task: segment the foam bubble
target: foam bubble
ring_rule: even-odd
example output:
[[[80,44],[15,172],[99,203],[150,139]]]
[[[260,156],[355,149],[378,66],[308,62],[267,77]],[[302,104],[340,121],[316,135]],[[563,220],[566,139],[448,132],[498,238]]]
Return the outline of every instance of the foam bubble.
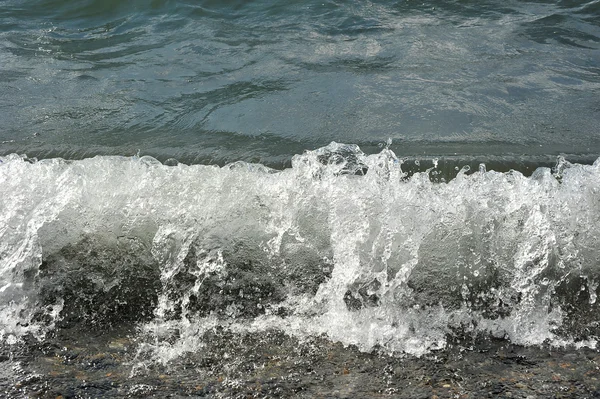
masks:
[[[98,157],[79,161],[49,160],[30,162],[16,154],[0,159],[0,184],[5,194],[0,200],[0,302],[2,338],[18,337],[29,332],[40,334],[62,323],[135,321],[149,323],[146,335],[164,325],[178,332],[180,343],[172,354],[196,347],[201,326],[222,324],[230,328],[263,329],[277,328],[298,336],[322,334],[367,351],[375,347],[417,354],[444,347],[448,333],[491,334],[525,345],[553,342],[593,342],[598,335],[598,252],[600,236],[595,228],[600,220],[600,163],[579,166],[560,159],[556,171],[541,167],[529,178],[516,171],[501,173],[480,168],[471,175],[465,168],[448,183],[431,183],[435,168],[409,176],[402,171],[403,162],[388,148],[368,157],[355,145],[334,144],[293,157],[293,168],[277,172],[261,165],[237,163],[223,167],[177,164],[169,167],[149,157]]]

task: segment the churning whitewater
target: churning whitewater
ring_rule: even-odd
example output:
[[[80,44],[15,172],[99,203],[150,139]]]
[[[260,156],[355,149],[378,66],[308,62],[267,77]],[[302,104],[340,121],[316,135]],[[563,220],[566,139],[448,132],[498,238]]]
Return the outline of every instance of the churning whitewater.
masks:
[[[357,146],[334,143],[293,157],[292,168],[277,171],[261,165],[238,162],[224,167],[180,164],[167,166],[149,157],[98,157],[75,161],[59,159],[32,160],[14,154],[0,158],[0,313],[0,334],[5,343],[17,342],[30,334],[40,338],[53,329],[78,323],[138,323],[140,333],[158,338],[146,346],[162,361],[199,347],[201,332],[217,324],[235,330],[260,331],[274,329],[299,337],[320,335],[368,351],[378,346],[391,353],[402,352],[420,355],[445,346],[449,334],[484,334],[507,338],[516,344],[595,345],[600,329],[597,318],[600,275],[600,162],[585,166],[560,159],[555,169],[539,168],[529,178],[519,172],[469,171],[465,168],[449,182],[431,182],[436,168],[408,176],[402,169],[407,167],[388,147],[373,155],[364,155]]]

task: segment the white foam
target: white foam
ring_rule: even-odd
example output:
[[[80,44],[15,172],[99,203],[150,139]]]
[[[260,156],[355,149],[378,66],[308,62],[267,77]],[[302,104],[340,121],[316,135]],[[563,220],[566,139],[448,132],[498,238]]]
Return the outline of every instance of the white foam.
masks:
[[[369,351],[376,345],[392,351],[403,351],[419,355],[445,345],[445,335],[454,328],[489,332],[526,346],[547,341],[565,342],[557,330],[566,320],[559,287],[577,277],[587,281],[588,302],[594,310],[600,274],[597,262],[600,237],[596,228],[600,221],[600,162],[593,165],[561,164],[558,177],[542,167],[529,178],[518,172],[500,173],[483,169],[469,176],[462,172],[449,183],[431,183],[427,173],[418,173],[407,179],[401,163],[389,149],[366,157],[357,147],[333,143],[329,146],[294,157],[292,168],[277,172],[260,165],[238,163],[224,167],[193,165],[164,166],[152,158],[99,157],[71,162],[55,159],[30,163],[15,154],[0,159],[0,281],[1,337],[7,337],[48,328],[31,322],[37,298],[35,276],[44,258],[84,236],[104,237],[109,241],[132,237],[146,245],[159,265],[163,287],[168,287],[172,277],[185,268],[196,279],[189,292],[184,294],[180,328],[196,331],[208,320],[185,310],[191,295],[202,291],[205,276],[226,272],[227,263],[222,254],[240,243],[263,254],[277,270],[319,259],[332,266],[331,276],[318,286],[316,294],[293,288],[296,283],[290,280],[287,302],[277,305],[288,310],[286,317],[277,315],[273,304],[263,316],[225,321],[249,328],[279,328],[296,335],[325,334],[331,338]],[[165,315],[175,307],[172,297],[163,292],[153,325],[167,323]],[[193,246],[198,259],[192,268],[184,261]],[[190,335],[172,353],[196,346]],[[58,303],[48,313],[57,319],[60,307]]]

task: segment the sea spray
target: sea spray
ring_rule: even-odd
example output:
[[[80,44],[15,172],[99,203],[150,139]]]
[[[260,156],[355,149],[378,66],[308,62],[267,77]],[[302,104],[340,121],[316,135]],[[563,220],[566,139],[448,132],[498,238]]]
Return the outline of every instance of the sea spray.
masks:
[[[392,352],[419,354],[444,347],[450,334],[492,334],[522,345],[580,343],[593,346],[598,335],[598,251],[600,238],[595,229],[600,217],[600,163],[581,165],[561,161],[555,172],[541,167],[529,178],[516,171],[501,173],[483,168],[471,174],[465,169],[447,183],[433,183],[435,169],[410,175],[403,171],[403,163],[388,147],[373,155],[364,155],[356,145],[334,144],[293,157],[293,167],[278,172],[260,165],[240,162],[223,167],[192,165],[165,166],[152,158],[98,157],[77,161],[55,159],[29,162],[16,154],[1,158],[0,181],[4,194],[0,200],[0,259],[2,339],[17,340],[28,334],[40,336],[49,331],[82,322],[102,327],[136,321],[149,340],[146,349],[156,350],[165,359],[198,347],[200,332],[211,326],[257,331],[277,329],[299,337],[321,335],[368,351],[376,347]]]

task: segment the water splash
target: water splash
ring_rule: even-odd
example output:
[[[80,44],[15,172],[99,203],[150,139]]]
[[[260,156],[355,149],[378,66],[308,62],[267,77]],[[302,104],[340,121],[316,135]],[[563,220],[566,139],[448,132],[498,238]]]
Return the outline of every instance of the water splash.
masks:
[[[292,168],[277,172],[258,164],[236,163],[223,167],[177,164],[169,167],[149,157],[100,157],[72,162],[56,159],[31,163],[16,154],[0,159],[0,183],[7,194],[0,199],[0,307],[3,315],[2,338],[38,334],[71,323],[104,323],[141,322],[150,346],[164,359],[198,347],[200,332],[207,326],[261,330],[276,328],[298,336],[323,334],[366,351],[378,346],[389,351],[422,354],[445,346],[447,334],[491,334],[521,344],[584,342],[594,346],[598,332],[598,247],[600,161],[592,165],[571,164],[561,159],[555,172],[541,167],[529,178],[518,172],[499,173],[482,167],[475,174],[464,168],[448,183],[433,183],[435,168],[408,176],[402,169],[403,163],[388,147],[373,155],[364,155],[357,146],[334,143],[293,157]]]

